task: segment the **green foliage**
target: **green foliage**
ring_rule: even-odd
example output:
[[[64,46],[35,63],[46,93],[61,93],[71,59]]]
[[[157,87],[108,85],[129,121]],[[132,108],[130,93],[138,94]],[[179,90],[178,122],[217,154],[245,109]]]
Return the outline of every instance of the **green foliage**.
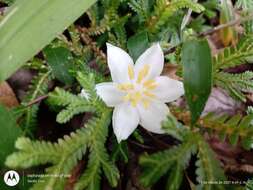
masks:
[[[246,72],[238,74],[233,74],[229,73],[221,72],[216,73],[214,77],[214,82],[216,85],[229,92],[230,95],[237,100],[239,100],[245,102],[246,102],[246,98],[244,93],[243,92],[249,93],[253,92],[253,85],[252,80],[253,76],[253,72],[249,71],[246,71]]]
[[[188,164],[192,154],[196,153],[196,145],[194,144],[194,140],[195,140],[192,135],[192,134],[186,137],[185,136],[184,142],[180,145],[176,146],[165,151],[156,153],[151,155],[143,155],[140,159],[140,164],[143,168],[141,179],[142,184],[145,186],[150,186],[156,183],[162,176],[167,174],[168,171],[172,169],[176,171],[176,173],[182,173],[183,169],[185,169],[186,168]],[[176,184],[177,188],[173,187],[173,189],[177,189],[181,186],[176,182],[180,181],[181,176],[172,176],[174,175],[172,172],[169,178],[170,179],[174,181],[169,181],[171,187]]]
[[[150,2],[146,0],[130,0],[128,4],[131,9],[135,12],[137,13],[138,17],[140,23],[144,23],[148,19],[150,15],[150,10],[151,12],[150,7],[151,9],[150,4]]]
[[[0,70],[0,81],[5,80],[23,64],[36,54],[43,47],[55,38],[58,33],[63,31],[68,26],[74,22],[78,17],[82,15],[84,10],[88,9],[96,0],[88,0],[84,1],[80,0],[58,0],[54,1],[48,0],[43,1],[37,0],[29,1],[23,0],[19,0],[12,6],[5,17],[1,22],[0,27],[0,55],[1,59]],[[31,33],[32,31],[32,35],[27,35]]]
[[[43,67],[41,68],[43,68],[34,78],[31,82],[30,86],[25,98],[22,101],[21,105],[17,107],[12,110],[13,112],[16,116],[19,121],[19,123],[24,132],[25,136],[26,135],[34,136],[32,134],[37,124],[37,115],[39,107],[39,104],[28,105],[30,104],[30,103],[40,96],[41,96],[45,95],[48,91],[48,84],[49,82],[52,78],[51,74],[51,70],[48,70]]]
[[[127,143],[125,142],[124,141],[118,144],[117,140],[116,139],[115,137],[113,144],[112,156],[111,154],[111,156],[113,161],[115,162],[119,160],[125,161],[124,162],[124,163],[128,163],[129,160],[128,149]]]
[[[95,83],[93,74],[86,76],[79,72],[77,74],[77,79],[89,95],[90,98],[87,99],[83,97],[74,95],[69,92],[59,88],[56,88],[54,92],[50,93],[48,103],[51,106],[62,107],[66,108],[57,115],[57,122],[64,123],[71,119],[76,114],[87,112],[93,112],[95,115],[84,127],[72,133],[68,136],[66,135],[56,143],[41,141],[33,141],[28,138],[22,137],[17,140],[16,145],[18,152],[14,153],[7,158],[6,163],[7,166],[13,168],[22,168],[24,169],[40,165],[49,164],[51,166],[47,168],[46,173],[50,175],[69,175],[73,169],[78,163],[89,151],[89,156],[87,168],[76,185],[75,189],[82,189],[87,187],[89,189],[100,189],[100,175],[105,174],[111,186],[116,187],[119,176],[118,171],[114,164],[110,161],[109,156],[106,150],[105,145],[108,133],[108,128],[111,118],[111,113],[110,109],[106,108],[99,98],[97,98],[94,87]],[[63,189],[67,181],[67,177],[62,178],[52,177],[48,177],[41,183],[35,184],[32,189]]]
[[[183,141],[184,137],[185,133],[186,135],[188,131],[188,129],[179,122],[176,120],[178,119],[171,115],[168,115],[167,119],[164,121],[162,126],[166,133],[175,138],[181,141]]]
[[[10,5],[16,1],[14,0],[0,0],[0,2],[5,3],[9,5]]]
[[[210,0],[203,2],[202,6],[203,5],[205,8],[204,14],[209,18],[214,18],[216,15],[217,14],[216,11],[219,10],[219,2],[216,0]]]
[[[223,172],[220,167],[220,163],[216,160],[214,153],[206,142],[202,137],[200,137],[197,142],[198,148],[198,153],[197,158],[198,156],[198,160],[196,163],[197,168],[196,172],[197,176],[197,180],[200,184],[201,189],[206,190],[225,190],[224,183],[223,185],[224,180],[226,180],[226,179]],[[223,184],[218,184],[221,182]],[[219,183],[217,184],[214,183]]]
[[[69,29],[64,28],[75,20],[94,0],[86,1],[74,0],[70,2],[65,0],[45,1],[40,3],[36,0],[29,4],[25,0],[21,0],[9,10],[9,19],[0,24],[0,53],[2,64],[0,64],[0,80],[5,78],[32,55],[36,53],[59,33],[65,29],[64,34],[59,34],[56,40],[45,49],[37,57],[25,65],[25,68],[39,71],[32,83],[29,91],[19,107],[13,110],[23,130],[25,135],[31,135],[36,125],[36,118],[40,104],[37,98],[49,96],[46,102],[49,107],[58,112],[57,122],[68,125],[69,121],[78,115],[88,112],[93,116],[84,126],[75,126],[76,131],[62,137],[56,142],[34,140],[24,137],[19,138],[16,142],[17,151],[8,157],[6,165],[14,169],[26,169],[39,166],[45,169],[45,174],[75,175],[75,169],[84,161],[85,165],[73,186],[73,190],[80,190],[84,189],[97,190],[101,189],[101,181],[108,180],[112,187],[116,187],[119,179],[119,172],[114,163],[131,161],[131,154],[128,156],[128,145],[126,141],[118,144],[114,137],[107,141],[111,122],[111,110],[105,106],[96,93],[95,84],[110,80],[106,62],[105,43],[110,42],[128,51],[135,61],[143,51],[154,42],[159,42],[163,48],[169,48],[175,46],[176,52],[170,53],[166,58],[179,66],[179,75],[183,76],[186,89],[186,97],[192,113],[192,120],[194,124],[190,126],[191,117],[180,113],[181,117],[177,119],[170,115],[163,125],[165,132],[176,139],[176,145],[163,151],[152,151],[152,154],[145,154],[140,156],[140,164],[142,168],[141,182],[146,186],[153,186],[159,181],[165,182],[164,189],[173,190],[180,189],[182,183],[188,176],[187,169],[190,162],[196,159],[197,189],[226,189],[221,185],[212,185],[207,182],[226,180],[213,151],[204,138],[207,131],[211,135],[219,135],[222,139],[227,138],[233,145],[238,144],[249,150],[252,143],[252,115],[228,117],[211,114],[199,119],[212,86],[212,79],[214,79],[214,84],[228,91],[232,97],[245,101],[244,92],[252,92],[252,82],[253,74],[249,71],[238,74],[227,73],[226,69],[252,61],[253,54],[252,47],[252,36],[253,26],[251,21],[246,22],[243,26],[245,30],[243,38],[235,46],[227,47],[214,57],[214,71],[212,71],[210,49],[205,41],[183,41],[187,38],[211,27],[206,19],[219,15],[217,11],[219,3],[215,0],[201,1],[197,3],[191,0],[100,0],[95,4],[75,23]],[[44,182],[35,184],[32,189],[67,189],[66,185],[70,182],[67,178],[48,177]],[[180,31],[180,26],[184,15],[187,10],[202,14],[187,17],[191,22],[186,31]],[[242,17],[248,14],[246,6],[249,0],[237,0],[237,6],[243,9]],[[54,90],[48,94],[48,85],[54,78],[67,85],[59,87],[59,83],[53,81]],[[147,139],[135,130],[133,137],[141,143],[145,143]],[[107,144],[113,152],[109,155],[106,148]],[[31,32],[35,35],[28,39],[26,34]],[[177,121],[184,120],[184,125]]]
[[[168,22],[171,16],[172,16],[178,11],[181,9],[185,8],[189,8],[198,13],[202,12],[204,9],[204,7],[197,3],[192,2],[194,1],[188,0],[173,0],[169,2],[170,1],[164,0],[157,0],[156,3],[154,11],[149,19],[147,20],[146,21],[148,25],[148,30],[151,34],[155,34],[160,31],[168,25]]]
[[[13,146],[15,141],[22,133],[21,129],[16,125],[14,116],[3,106],[0,103],[0,136],[2,144],[1,142],[0,146],[1,151],[0,154],[0,167],[3,168],[3,165],[4,161],[8,155],[14,151],[14,147]]]
[[[94,112],[95,110],[93,103],[83,97],[74,95],[62,89],[57,87],[54,92],[50,93],[49,96],[48,103],[52,106],[63,106],[64,108],[57,116],[57,122],[61,123],[65,123],[69,121],[73,116],[84,112]]]
[[[219,163],[216,159],[214,153],[201,135],[197,133],[194,133],[184,126],[178,123],[174,117],[170,116],[167,121],[163,124],[165,131],[169,134],[181,140],[181,144],[173,147],[167,150],[156,153],[150,155],[146,154],[140,157],[140,164],[142,168],[142,173],[141,180],[142,184],[149,187],[153,185],[163,176],[167,176],[167,182],[166,189],[171,190],[176,190],[180,188],[182,180],[184,176],[184,171],[187,167],[191,158],[191,156],[197,154],[198,159],[196,162],[197,169],[196,170],[198,185],[199,189],[225,189],[223,185],[214,185],[207,182],[215,182],[224,181],[225,177]]]
[[[215,56],[213,61],[215,70],[216,71],[220,69],[224,69],[234,67],[238,65],[246,63],[249,58],[253,56],[253,36],[251,35],[247,35],[240,39],[239,43],[234,47],[228,47],[226,48],[217,55]]]
[[[52,70],[52,72],[57,79],[66,84],[72,84],[74,80],[74,76],[73,78],[69,73],[69,72],[73,66],[72,64],[73,60],[71,53],[68,49],[61,47],[56,48],[48,47],[44,49],[44,53],[46,60],[48,64]]]
[[[253,52],[253,45],[252,47],[253,38],[252,34],[248,34],[241,38],[238,44],[234,47],[228,47],[215,56],[213,60],[214,66],[214,83],[229,92],[230,95],[237,100],[241,101],[246,102],[246,98],[243,92],[252,92],[252,79],[253,75],[251,71],[247,71],[243,73],[237,74],[233,74],[220,71],[225,69],[235,67],[239,65],[244,64],[248,62],[252,62]],[[250,33],[251,28],[246,31]],[[250,25],[247,26],[250,27]]]
[[[107,32],[105,31],[110,31],[120,23],[124,25],[129,15],[124,15],[126,16],[119,17],[118,12],[118,10],[117,10],[120,4],[120,1],[116,0],[106,0],[104,1],[103,2],[104,14],[101,19],[101,17],[99,11],[100,10],[98,6],[96,4],[88,13],[88,15],[91,21],[91,26],[87,31],[89,35],[102,35],[100,34]]]
[[[90,189],[99,189],[99,187],[101,170],[102,168],[111,185],[116,187],[119,176],[117,168],[112,163],[109,159],[109,156],[104,146],[108,131],[108,126],[110,122],[111,113],[110,110],[104,108],[104,110],[100,117],[96,117],[90,120],[86,125],[86,126],[72,133],[68,136],[64,136],[63,139],[59,139],[58,143],[54,143],[41,141],[31,141],[30,139],[22,137],[16,143],[16,147],[19,151],[11,155],[7,158],[6,165],[13,168],[26,168],[47,163],[53,164],[47,170],[47,174],[54,174],[58,175],[62,174],[69,175],[74,166],[84,157],[88,147],[90,154],[87,169],[84,174],[84,175],[77,184],[76,189],[83,187],[90,187]],[[66,178],[59,179],[54,177],[48,178],[42,183],[35,184],[32,189],[38,190],[39,189],[63,189],[66,182]]]
[[[252,10],[253,8],[253,1],[249,0],[237,0],[236,5],[237,8],[242,8],[244,10]]]
[[[98,98],[94,89],[95,89],[95,84],[93,75],[91,74],[86,77],[81,73],[79,71],[77,78],[77,79],[87,94],[88,97],[86,98],[79,95],[78,96],[74,95],[69,92],[57,87],[53,93],[52,91],[49,95],[48,103],[52,106],[60,106],[65,108],[62,111],[58,113],[56,121],[60,123],[65,123],[67,122],[75,115],[86,112],[90,112],[94,113],[96,112],[103,111],[103,106],[104,106],[100,99]]]
[[[244,23],[245,34],[252,35],[253,33],[253,21],[251,20],[248,21]],[[246,13],[246,17],[248,14],[249,13]]]
[[[251,144],[253,143],[252,134],[253,136],[253,128],[252,126],[253,114],[248,115],[244,117],[240,115],[235,115],[237,116],[230,117],[226,115],[221,116],[217,116],[214,114],[208,114],[208,115],[204,117],[201,121],[201,125],[206,128],[211,132],[218,134],[223,141],[227,136],[231,144],[235,145],[239,142],[244,148],[249,149],[251,148]]]
[[[247,184],[246,185],[245,190],[253,190],[253,181],[252,180],[248,180]]]
[[[148,36],[147,32],[142,32],[133,36],[128,39],[127,45],[129,52],[130,56],[132,57],[135,62],[141,54],[148,48],[150,43],[149,42]]]
[[[205,40],[191,40],[184,43],[182,50],[182,55],[183,73],[185,93],[187,102],[191,111],[192,123],[193,125],[197,121],[203,110],[212,88],[212,64],[211,51],[207,41]]]
[[[90,145],[90,153],[89,160],[86,172],[81,176],[80,181],[76,184],[75,189],[75,190],[88,189],[96,190],[95,189],[99,190],[100,189],[99,185],[100,177],[99,173],[100,174],[102,170],[110,183],[114,188],[117,184],[117,181],[119,177],[118,171],[116,167],[110,162],[109,161],[109,156],[106,152],[105,147],[104,149],[104,144],[106,140],[106,136],[104,134],[108,131],[107,127],[103,126],[96,130],[100,130],[95,134],[91,133],[89,145]],[[110,122],[110,118],[107,117],[107,123]]]

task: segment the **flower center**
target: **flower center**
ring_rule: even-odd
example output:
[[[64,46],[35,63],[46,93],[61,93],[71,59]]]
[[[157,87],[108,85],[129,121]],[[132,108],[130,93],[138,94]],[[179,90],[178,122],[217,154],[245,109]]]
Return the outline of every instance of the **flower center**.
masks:
[[[149,65],[144,65],[144,67],[140,70],[136,79],[137,80],[132,83],[128,83],[118,84],[117,88],[122,91],[128,93],[123,97],[123,101],[125,101],[130,102],[133,107],[136,107],[138,103],[140,103],[145,107],[143,108],[148,108],[150,104],[151,101],[156,98],[155,94],[152,93],[152,89],[153,91],[157,86],[156,82],[153,80],[144,80],[144,79],[148,74],[150,69]],[[134,71],[132,66],[128,66],[128,73],[130,80],[134,80]]]

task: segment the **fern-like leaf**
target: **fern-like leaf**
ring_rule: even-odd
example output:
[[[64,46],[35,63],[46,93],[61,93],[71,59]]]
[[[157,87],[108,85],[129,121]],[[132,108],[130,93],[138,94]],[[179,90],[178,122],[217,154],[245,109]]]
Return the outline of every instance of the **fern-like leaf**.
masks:
[[[181,145],[177,146],[174,147],[165,151],[156,153],[151,155],[145,155],[140,158],[140,164],[143,168],[143,173],[141,177],[141,181],[144,186],[150,186],[154,184],[164,175],[168,172],[170,168],[172,168],[176,165],[180,165],[177,167],[179,168],[181,173],[182,171],[187,165],[190,159],[192,154],[196,151],[196,146],[193,141],[194,141],[194,139],[193,135],[189,135]],[[174,177],[171,176],[170,178],[176,180],[177,180],[181,177],[180,176]],[[175,180],[174,182],[171,183],[175,183]]]
[[[108,131],[108,126],[110,122],[111,112],[106,107],[101,116],[101,117],[90,120],[85,127],[78,130],[74,133],[71,133],[70,136],[65,136],[56,143],[32,141],[27,138],[21,138],[16,142],[16,147],[20,152],[14,153],[7,158],[6,165],[12,168],[26,168],[48,163],[53,165],[47,169],[47,175],[68,175],[76,164],[82,159],[88,147],[90,150],[90,157],[88,166],[85,172],[86,176],[91,177],[91,181],[87,183],[92,189],[99,189],[100,178],[101,170],[103,169],[108,179],[112,186],[116,186],[119,175],[117,169],[109,159],[109,156],[104,146]],[[49,189],[63,189],[66,182],[66,178],[50,177],[40,183],[35,184],[32,189],[36,190]]]
[[[220,164],[215,157],[214,153],[213,152],[210,148],[209,146],[202,137],[200,137],[198,143],[198,160],[196,163],[197,168],[196,172],[197,176],[197,181],[200,183],[201,189],[206,190],[223,190],[225,189],[224,185],[222,185],[225,179],[226,179],[223,172],[220,167]],[[221,184],[218,184],[220,180]]]
[[[99,130],[95,129],[97,133],[91,133],[89,145],[90,153],[89,160],[86,172],[82,175],[79,181],[75,186],[75,190],[88,189],[95,190],[99,190],[100,173],[103,171],[108,180],[114,188],[117,184],[117,180],[119,177],[118,171],[111,161],[109,161],[109,156],[106,152],[106,150],[104,146],[106,140],[106,136],[103,134],[107,134],[108,128],[104,127]]]
[[[157,0],[154,12],[150,19],[147,20],[148,28],[148,30],[152,33],[156,33],[160,31],[163,27],[163,26],[167,24],[171,16],[172,16],[179,10],[185,8],[189,8],[198,13],[202,12],[204,9],[205,8],[201,5],[190,0],[174,0],[170,1],[166,0]]]
[[[57,87],[54,92],[50,93],[49,96],[48,103],[51,105],[64,107],[64,108],[57,116],[57,122],[61,123],[65,123],[69,121],[73,116],[84,112],[95,112],[96,108],[93,101],[90,101],[86,99],[83,97],[74,95],[64,90]]]
[[[230,47],[226,48],[220,53],[214,57],[214,65],[216,70],[228,68],[236,66],[247,62],[247,59],[253,56],[253,35],[247,35],[243,37],[242,37],[239,42],[235,47]]]
[[[19,122],[21,127],[23,128],[24,134],[28,134],[32,137],[32,133],[35,128],[37,124],[37,114],[39,105],[37,104],[28,106],[28,104],[40,96],[44,95],[47,93],[48,89],[48,84],[49,82],[52,78],[51,71],[46,71],[48,72],[40,72],[32,81],[26,96],[22,102],[20,106],[13,109],[13,112],[16,116]]]
[[[251,124],[251,123],[253,119],[253,114],[248,115],[244,117],[240,115],[237,115],[230,118],[229,116],[225,115],[221,116],[217,116],[214,114],[209,114],[203,118],[200,122],[203,127],[207,128],[216,133],[223,139],[225,139],[225,137],[229,137],[230,143],[235,145],[239,142],[239,138],[241,140],[240,142],[243,147],[247,149],[251,148],[250,147],[253,142],[252,134],[253,136],[253,128]]]
[[[141,23],[145,22],[148,19],[149,15],[149,1],[143,0],[130,0],[130,2],[128,4],[131,9],[135,12],[136,12]]]
[[[214,81],[215,84],[223,89],[224,89],[229,92],[229,93],[234,99],[246,102],[246,96],[242,93],[244,92],[248,93],[253,92],[253,85],[252,81],[253,77],[253,72],[249,71],[246,71],[246,72],[238,74],[232,74],[223,72],[219,72],[215,74]]]

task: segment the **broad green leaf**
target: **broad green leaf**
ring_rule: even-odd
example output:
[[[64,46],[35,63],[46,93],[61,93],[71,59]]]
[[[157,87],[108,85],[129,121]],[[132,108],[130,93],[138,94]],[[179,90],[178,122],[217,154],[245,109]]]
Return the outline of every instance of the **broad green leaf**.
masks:
[[[53,47],[48,47],[43,51],[46,58],[47,62],[52,69],[52,71],[55,77],[60,81],[66,84],[70,84],[74,81],[74,77],[70,75],[69,71],[71,70],[72,66],[72,56],[71,52],[67,49],[63,47],[51,48]]]
[[[17,127],[14,117],[12,115],[4,106],[0,105],[0,137],[1,141],[0,146],[0,168],[4,166],[4,164],[6,157],[14,151],[14,145],[17,138],[17,137],[21,136],[22,132],[20,128]]]
[[[184,43],[182,51],[183,74],[185,91],[187,102],[190,108],[192,120],[193,125],[197,120],[201,114],[205,106],[207,100],[211,91],[212,85],[212,64],[211,51],[208,44],[207,40],[191,40]]]
[[[16,124],[14,117],[5,107],[0,104],[0,137],[1,141],[0,146],[0,173],[9,170],[5,168],[4,163],[6,159],[7,156],[14,152],[15,148],[14,147],[15,142],[18,137],[22,135],[22,131],[21,130]],[[0,189],[3,190],[8,190],[11,188],[10,187],[6,185],[3,179],[3,175],[1,175],[0,184]],[[19,187],[14,188],[18,190],[23,190],[28,189],[28,187],[27,183],[25,183],[25,187],[23,184],[19,183],[18,185]],[[20,175],[21,182],[23,177],[24,176]]]
[[[127,43],[127,47],[129,51],[129,53],[135,62],[141,54],[149,47],[149,41],[147,32],[141,32],[129,38]]]
[[[4,80],[10,76],[14,72],[24,63],[34,56],[37,53],[45,46],[51,42],[58,34],[62,32],[88,9],[97,0],[17,0],[11,7],[7,14],[0,23],[0,55],[1,59],[0,66],[0,81]]]

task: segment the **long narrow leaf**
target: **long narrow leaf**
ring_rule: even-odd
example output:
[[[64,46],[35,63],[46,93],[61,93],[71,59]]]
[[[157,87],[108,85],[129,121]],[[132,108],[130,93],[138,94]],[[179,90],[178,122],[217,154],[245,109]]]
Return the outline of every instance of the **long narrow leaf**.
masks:
[[[97,0],[17,0],[10,9],[6,16],[0,23],[0,81],[4,80],[14,72],[25,62],[37,53],[60,33],[65,29],[86,11]]]

